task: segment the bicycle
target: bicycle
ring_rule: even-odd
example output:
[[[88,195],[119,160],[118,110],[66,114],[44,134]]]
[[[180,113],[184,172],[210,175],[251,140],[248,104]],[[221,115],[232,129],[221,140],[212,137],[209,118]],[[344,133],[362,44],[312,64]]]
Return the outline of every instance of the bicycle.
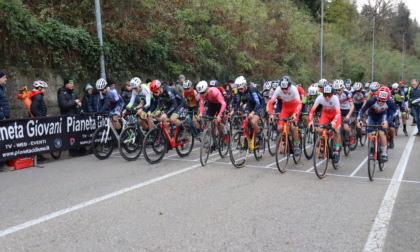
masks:
[[[142,151],[143,147],[143,143],[144,137],[146,133],[137,121],[140,117],[136,116],[136,111],[126,113],[127,116],[134,116],[135,120],[130,120],[127,127],[121,132],[119,140],[119,151],[121,155],[125,160],[129,161],[133,161],[137,159],[140,155]]]
[[[313,159],[314,169],[317,177],[321,179],[325,177],[328,169],[329,161],[332,157],[334,142],[334,136],[335,132],[334,128],[332,128],[331,124],[325,125],[327,124],[318,125],[322,130],[320,137],[316,140],[314,148]],[[338,163],[336,164],[332,161],[333,168],[336,169],[338,168]],[[323,162],[326,166],[320,166]]]
[[[193,130],[195,139],[196,139],[201,142],[201,137],[202,139],[203,134],[201,134],[202,130],[200,128],[196,128],[194,124],[193,118],[196,117],[195,111],[187,114],[187,120],[183,121],[186,123],[183,125],[189,125]],[[199,121],[197,120],[199,127],[203,127],[204,123],[203,124],[202,120]]]
[[[188,156],[191,152],[194,145],[194,140],[195,140],[193,131],[189,125],[177,126],[173,130],[173,126],[174,125],[170,124],[171,130],[167,129],[166,123],[162,122],[158,122],[155,128],[150,130],[145,136],[143,143],[143,154],[145,158],[148,163],[153,164],[160,162],[163,158],[166,153],[171,149],[175,148],[177,153],[180,157],[184,157]]]
[[[106,159],[110,156],[114,149],[116,142],[119,149],[119,142],[120,138],[118,133],[114,126],[111,122],[112,118],[109,115],[109,113],[99,113],[105,117],[102,122],[102,126],[98,127],[93,134],[92,139],[92,143],[91,148],[94,154],[98,159],[102,160]],[[127,125],[127,121],[121,117],[122,124],[121,125],[123,131]],[[97,124],[101,125],[101,121]]]
[[[302,148],[305,156],[307,160],[308,160],[312,159],[314,147],[315,142],[317,138],[316,129],[315,127],[313,127],[309,128],[303,129]],[[314,114],[313,125],[317,125],[320,115],[319,111]]]
[[[245,118],[242,123],[242,129],[235,133],[231,140],[231,148],[229,148],[229,152],[230,158],[232,163],[235,167],[240,168],[244,166],[246,162],[249,151],[253,151],[255,156],[256,160],[260,160],[264,154],[264,134],[261,120],[258,126],[260,127],[260,135],[257,142],[257,137],[256,130],[252,127],[251,122],[244,116],[240,117]]]
[[[381,140],[379,135],[379,131],[378,128],[382,126],[380,125],[364,125],[367,127],[371,127],[374,129],[369,138],[368,145],[368,174],[370,181],[373,181],[373,179],[376,167],[376,164],[378,164],[379,170],[383,171],[384,166],[384,162],[382,160],[380,153]]]
[[[222,158],[226,157],[230,148],[230,132],[226,125],[224,126],[224,130],[226,130],[226,134],[228,138],[226,139],[220,136],[218,127],[218,123],[215,122],[216,117],[203,116],[202,118],[206,120],[213,120],[209,123],[209,127],[204,130],[202,146],[200,148],[200,161],[203,167],[205,166],[208,160],[210,153],[217,149],[219,154]]]
[[[292,155],[295,165],[299,162],[301,158],[301,153],[299,156],[295,156],[294,153],[294,147],[292,134],[290,134],[290,127],[292,122],[291,118],[280,118],[275,121],[283,121],[287,122],[284,125],[283,130],[280,134],[276,145],[276,163],[278,170],[282,173],[286,172],[287,165],[289,160],[289,156]],[[285,159],[285,163],[283,167],[279,163]],[[302,152],[302,146],[300,145],[299,147]],[[299,132],[299,136],[301,135]]]

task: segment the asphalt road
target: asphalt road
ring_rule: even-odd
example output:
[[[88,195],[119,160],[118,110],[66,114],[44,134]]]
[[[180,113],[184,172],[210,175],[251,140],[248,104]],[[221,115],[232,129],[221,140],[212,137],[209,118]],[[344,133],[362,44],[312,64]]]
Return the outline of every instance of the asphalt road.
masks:
[[[211,158],[213,162],[202,168],[199,162],[199,143],[195,147],[190,156],[180,159],[174,151],[170,151],[162,162],[151,166],[141,157],[138,161],[127,162],[116,152],[108,160],[99,161],[92,155],[75,158],[64,157],[46,164],[44,168],[32,168],[0,173],[0,251],[363,251],[420,251],[420,137],[407,136],[396,137],[396,148],[389,151],[389,160],[383,172],[377,171],[373,183],[367,178],[366,147],[359,147],[347,157],[342,156],[342,161],[338,170],[330,169],[326,178],[319,180],[311,169],[313,160],[307,160],[303,157],[300,164],[289,165],[287,173],[279,174],[274,160],[267,151],[260,162],[250,155],[245,168],[234,168],[228,158],[221,159],[216,153]],[[409,133],[413,133],[414,127],[408,126]]]

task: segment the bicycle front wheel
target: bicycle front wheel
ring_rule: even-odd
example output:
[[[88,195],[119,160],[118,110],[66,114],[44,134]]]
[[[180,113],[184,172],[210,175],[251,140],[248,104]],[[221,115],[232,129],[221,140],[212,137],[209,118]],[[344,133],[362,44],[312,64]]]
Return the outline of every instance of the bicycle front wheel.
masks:
[[[195,141],[193,130],[190,126],[184,126],[180,129],[179,129],[176,141],[177,145],[176,147],[176,151],[180,157],[184,157],[188,156],[191,152],[194,145],[194,139]]]
[[[276,154],[276,148],[279,134],[277,130],[277,128],[275,124],[270,124],[269,128],[267,132],[267,143],[268,151],[272,157],[273,156]]]
[[[358,129],[358,135],[360,143],[361,146],[365,146],[366,144],[367,136],[367,132],[362,133],[362,130],[360,129]]]
[[[142,151],[143,138],[142,134],[139,129],[137,131],[135,126],[128,126],[121,132],[120,137],[120,142],[119,151],[121,155],[125,160],[129,161],[133,161],[137,159],[140,155]]]
[[[143,142],[143,154],[147,162],[151,163],[149,164],[154,164],[160,162],[163,158],[166,152],[168,145],[167,139],[160,128],[155,128],[151,130],[146,134],[146,135]]]
[[[108,133],[107,134],[108,128],[107,126],[103,126],[95,130],[92,139],[92,150],[94,154],[98,159],[102,160],[106,159],[110,156],[113,151],[114,148],[117,141],[115,136],[111,130],[110,129]]]
[[[376,166],[376,162],[375,160],[376,158],[375,153],[376,149],[375,142],[373,138],[370,138],[368,142],[368,176],[370,181],[373,181]]]
[[[302,140],[303,146],[303,150],[304,154],[307,159],[308,160],[312,159],[313,154],[314,150],[314,146],[316,139],[316,134],[313,128],[309,129],[308,127],[306,130],[305,128],[304,135]]]
[[[313,159],[313,163],[315,172],[317,176],[317,177],[321,179],[325,177],[328,169],[329,162],[330,156],[329,152],[330,150],[328,145],[328,141],[327,139],[323,137],[319,137],[316,141],[314,146]]]
[[[287,137],[288,136],[284,134],[280,134],[278,139],[276,147],[276,163],[278,170],[282,173],[286,172],[286,170],[290,154],[289,147],[290,149],[289,143]]]
[[[213,145],[212,140],[213,138],[211,134],[211,129],[207,128],[203,133],[202,142],[202,144],[200,148],[200,161],[203,167],[204,166],[205,166],[208,160],[211,149]]]
[[[229,150],[230,158],[232,163],[235,167],[240,168],[244,166],[246,162],[249,151],[247,138],[245,137],[242,131],[237,131],[231,139],[231,147]]]
[[[260,130],[259,134],[256,135],[254,139],[254,145],[255,147],[253,151],[255,157],[257,161],[261,160],[264,154],[265,150],[265,136],[263,126],[263,122],[260,120],[259,126]]]
[[[378,144],[377,148],[378,158],[377,156],[378,163],[378,167],[380,171],[383,171],[385,162],[383,162],[383,161],[380,154],[381,154],[381,150],[380,148],[381,144],[381,140],[379,136],[378,139]]]
[[[219,140],[219,154],[222,158],[226,157],[229,151],[230,147],[231,137],[229,129],[225,129],[227,130],[227,134],[222,134],[222,136],[218,138]]]

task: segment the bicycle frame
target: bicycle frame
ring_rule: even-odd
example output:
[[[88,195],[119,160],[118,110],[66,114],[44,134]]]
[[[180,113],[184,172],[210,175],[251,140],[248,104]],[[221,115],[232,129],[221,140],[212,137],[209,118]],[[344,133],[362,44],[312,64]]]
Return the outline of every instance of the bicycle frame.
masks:
[[[170,148],[175,148],[179,146],[181,146],[185,144],[185,142],[179,143],[176,142],[176,141],[178,134],[179,130],[179,126],[176,126],[174,133],[174,135],[172,138],[171,136],[167,129],[166,125],[165,124],[167,123],[160,122],[158,125],[158,127],[160,127],[164,134],[166,138],[167,139],[170,146]]]
[[[256,147],[254,144],[255,143],[256,131],[252,126],[247,118],[246,117],[243,121],[242,126],[244,135],[247,139],[248,143],[248,147],[250,151],[252,151],[257,148]],[[250,136],[250,132],[249,128],[252,128],[252,137]]]

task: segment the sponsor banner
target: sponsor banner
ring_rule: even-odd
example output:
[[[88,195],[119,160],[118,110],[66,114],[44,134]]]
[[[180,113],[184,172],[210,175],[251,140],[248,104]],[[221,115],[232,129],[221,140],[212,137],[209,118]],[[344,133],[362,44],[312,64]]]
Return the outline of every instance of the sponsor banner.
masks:
[[[92,136],[96,128],[102,126],[105,122],[101,115],[87,114],[82,115],[72,115],[18,119],[10,120],[4,120],[0,121],[0,161],[6,160],[19,157],[65,150],[77,148],[90,145]]]

